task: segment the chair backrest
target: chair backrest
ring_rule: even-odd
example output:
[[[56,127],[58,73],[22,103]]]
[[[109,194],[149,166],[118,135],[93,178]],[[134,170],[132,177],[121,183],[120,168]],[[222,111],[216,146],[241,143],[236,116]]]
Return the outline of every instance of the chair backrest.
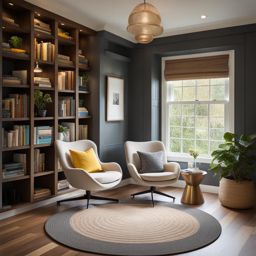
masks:
[[[74,150],[85,151],[91,148],[94,150],[98,158],[97,148],[96,144],[93,141],[89,140],[80,140],[72,142],[65,142],[57,139],[55,143],[58,155],[61,165],[64,169],[71,168],[73,167],[71,162],[69,150],[72,149]]]
[[[168,162],[167,161],[166,151],[165,148],[164,144],[160,141],[153,141],[139,142],[127,141],[125,144],[125,150],[126,160],[127,164],[130,163],[134,164],[139,171],[140,167],[141,169],[139,155],[138,157],[137,151],[146,152],[152,152],[163,151],[164,153],[164,163]]]

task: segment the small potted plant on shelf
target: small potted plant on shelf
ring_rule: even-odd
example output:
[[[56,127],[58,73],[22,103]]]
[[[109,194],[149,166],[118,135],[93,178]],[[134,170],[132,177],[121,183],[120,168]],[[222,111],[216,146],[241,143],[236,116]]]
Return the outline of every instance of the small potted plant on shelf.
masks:
[[[68,133],[68,127],[62,126],[63,125],[58,125],[58,139],[64,141],[66,141]]]
[[[189,149],[189,153],[191,157],[192,155],[193,159],[193,168],[196,169],[197,169],[197,165],[196,160],[199,155],[199,152],[193,149]]]
[[[39,90],[35,90],[34,94],[34,98],[35,104],[37,111],[37,116],[41,117],[45,117],[47,113],[47,109],[46,108],[47,104],[52,102],[52,99],[50,95],[48,94],[43,94],[43,92]]]
[[[11,49],[13,52],[18,53],[25,53],[25,50],[21,49],[22,48],[22,44],[23,40],[21,37],[15,36],[11,36],[10,40],[9,41],[12,48]]]
[[[256,172],[256,135],[243,135],[239,136],[232,133],[228,132],[224,134],[225,143],[219,145],[218,149],[212,152],[212,157],[213,157],[210,168],[214,173],[219,175],[221,179],[219,189],[219,199],[222,205],[231,208],[244,209],[253,207],[255,203],[255,187],[252,179]]]

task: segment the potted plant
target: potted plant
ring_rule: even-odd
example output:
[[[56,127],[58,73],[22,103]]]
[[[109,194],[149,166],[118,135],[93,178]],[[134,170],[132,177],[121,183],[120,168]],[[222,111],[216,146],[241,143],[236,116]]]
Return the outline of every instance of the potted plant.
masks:
[[[219,175],[221,179],[219,189],[219,198],[222,205],[232,208],[243,209],[254,207],[255,201],[255,187],[252,179],[254,174],[256,173],[256,135],[243,135],[239,136],[232,133],[228,132],[224,134],[225,143],[219,145],[218,149],[212,152],[212,157],[213,157],[210,168],[214,173]]]
[[[191,157],[192,155],[193,159],[193,168],[196,169],[197,169],[196,160],[199,155],[199,152],[195,150],[191,149],[189,149],[189,153]]]
[[[58,125],[58,139],[64,141],[67,139],[68,129],[69,128],[61,125]]]
[[[11,50],[16,53],[25,53],[25,50],[21,49],[22,48],[22,44],[23,40],[21,37],[15,36],[11,36],[10,40],[9,41],[10,45],[12,48]]]
[[[37,109],[37,115],[41,117],[45,117],[47,113],[47,112],[46,108],[47,104],[52,102],[52,99],[50,95],[48,94],[43,94],[43,92],[39,90],[35,90],[34,95],[34,97],[35,105]]]

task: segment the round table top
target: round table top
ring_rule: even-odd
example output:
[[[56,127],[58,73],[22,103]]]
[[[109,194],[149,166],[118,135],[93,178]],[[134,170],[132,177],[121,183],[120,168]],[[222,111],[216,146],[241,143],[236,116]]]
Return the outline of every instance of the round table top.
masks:
[[[197,169],[184,169],[186,170],[181,170],[181,174],[184,175],[199,175],[199,174],[204,176],[205,174],[206,176],[207,172],[203,170]]]

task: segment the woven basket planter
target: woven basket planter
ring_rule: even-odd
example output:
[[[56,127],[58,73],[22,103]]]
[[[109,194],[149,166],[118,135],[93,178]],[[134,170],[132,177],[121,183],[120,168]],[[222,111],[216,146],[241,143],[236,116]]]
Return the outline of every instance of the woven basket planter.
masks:
[[[219,199],[222,205],[230,208],[239,209],[246,209],[251,208],[255,206],[255,200],[256,196],[254,183],[251,181],[243,181],[239,182],[232,180],[224,178],[223,177],[220,181],[219,192]]]

